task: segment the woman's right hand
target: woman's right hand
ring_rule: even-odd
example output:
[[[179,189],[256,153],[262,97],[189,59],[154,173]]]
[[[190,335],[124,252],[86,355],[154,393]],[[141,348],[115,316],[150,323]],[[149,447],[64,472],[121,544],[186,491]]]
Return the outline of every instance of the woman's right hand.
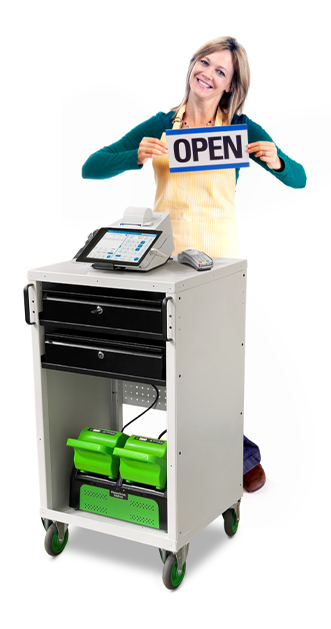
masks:
[[[145,164],[149,159],[161,156],[162,155],[167,154],[167,147],[165,143],[155,138],[149,137],[144,137],[140,143],[137,156],[137,161],[138,165]]]

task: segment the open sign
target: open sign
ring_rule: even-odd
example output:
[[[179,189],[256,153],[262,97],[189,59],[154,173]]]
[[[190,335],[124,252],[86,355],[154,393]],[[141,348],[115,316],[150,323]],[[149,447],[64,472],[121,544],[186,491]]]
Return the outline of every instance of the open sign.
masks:
[[[247,149],[248,138],[247,133],[247,125],[233,125],[229,126],[221,126],[217,127],[170,130],[166,131],[170,173],[187,171],[238,168],[245,167],[249,167],[249,155]]]

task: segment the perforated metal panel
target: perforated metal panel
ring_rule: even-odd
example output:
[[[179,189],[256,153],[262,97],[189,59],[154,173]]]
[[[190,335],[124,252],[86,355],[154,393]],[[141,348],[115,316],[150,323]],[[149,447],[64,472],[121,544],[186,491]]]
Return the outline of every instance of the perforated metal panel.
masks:
[[[130,404],[136,406],[147,407],[151,405],[156,396],[155,389],[150,385],[133,382],[123,382],[123,404]],[[159,394],[158,402],[154,408],[157,410],[166,410],[166,387],[158,386]]]
[[[138,524],[155,528],[159,528],[159,509],[157,503],[153,500],[148,498],[129,495],[125,498],[110,497],[109,490],[103,488],[91,487],[87,485],[82,485],[80,492],[80,508],[81,510],[131,522]]]

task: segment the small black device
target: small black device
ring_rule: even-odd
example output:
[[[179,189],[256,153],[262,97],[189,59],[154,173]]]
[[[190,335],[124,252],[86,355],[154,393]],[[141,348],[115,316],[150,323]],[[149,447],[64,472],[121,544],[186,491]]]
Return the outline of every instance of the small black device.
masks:
[[[179,252],[177,258],[179,263],[188,265],[192,266],[195,270],[200,271],[211,269],[213,266],[213,260],[209,256],[202,252],[197,250],[191,249]]]

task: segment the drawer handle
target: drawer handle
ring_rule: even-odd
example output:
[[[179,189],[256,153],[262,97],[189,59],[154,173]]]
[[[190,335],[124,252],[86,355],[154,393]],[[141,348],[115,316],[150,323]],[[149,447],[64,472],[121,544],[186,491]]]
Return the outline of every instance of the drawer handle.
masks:
[[[98,354],[98,358],[100,359],[104,359],[104,353],[101,351],[99,351]]]
[[[103,309],[102,307],[98,305],[95,309],[90,312],[93,314],[97,314],[101,315],[103,313]]]

